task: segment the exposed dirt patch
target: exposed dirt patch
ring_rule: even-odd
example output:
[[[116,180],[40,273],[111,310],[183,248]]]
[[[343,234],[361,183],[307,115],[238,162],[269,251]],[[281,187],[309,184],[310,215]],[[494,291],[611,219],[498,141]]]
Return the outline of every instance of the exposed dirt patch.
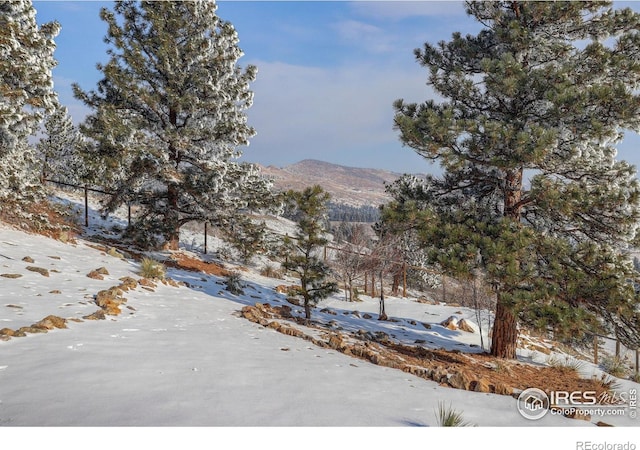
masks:
[[[6,201],[0,208],[0,221],[26,232],[42,235],[65,242],[74,242],[75,237],[80,233],[80,229],[74,218],[68,211],[65,211],[63,206],[43,200],[38,202],[24,204],[15,202]]]
[[[201,260],[182,253],[174,253],[171,258],[163,262],[164,266],[193,271],[202,272],[208,274],[222,277],[230,275],[230,271],[219,264],[207,262]]]
[[[413,363],[426,367],[436,364],[446,365],[448,372],[470,371],[476,379],[489,379],[496,383],[502,383],[513,388],[514,392],[518,392],[528,388],[538,388],[548,393],[552,391],[596,391],[599,396],[609,392],[610,385],[599,379],[584,379],[574,370],[568,367],[559,367],[539,366],[522,362],[499,359],[486,354],[469,354],[407,346],[387,341],[380,343],[389,351],[401,354],[409,358]]]

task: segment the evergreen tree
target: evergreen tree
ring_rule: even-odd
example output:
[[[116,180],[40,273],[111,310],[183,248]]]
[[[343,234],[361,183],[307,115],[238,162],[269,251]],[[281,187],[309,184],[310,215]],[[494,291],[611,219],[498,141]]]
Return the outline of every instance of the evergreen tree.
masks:
[[[32,201],[40,197],[42,191],[35,168],[36,164],[33,148],[28,142],[28,138],[37,131],[44,114],[51,112],[57,103],[57,98],[53,89],[52,70],[56,63],[53,57],[55,46],[54,39],[59,31],[59,24],[54,22],[38,26],[36,20],[36,12],[30,0],[12,0],[0,2],[0,200],[23,201]]]
[[[83,143],[82,136],[74,125],[66,107],[60,105],[50,114],[45,117],[44,126],[44,135],[37,144],[36,148],[42,169],[41,176],[42,181],[52,176],[56,181],[71,183],[77,183],[81,181],[79,175],[84,172],[84,162],[80,156],[80,150]]]
[[[235,161],[240,155],[239,146],[248,144],[255,132],[247,123],[244,111],[252,105],[253,95],[248,86],[255,78],[257,69],[251,65],[243,70],[236,64],[242,54],[234,26],[216,16],[217,7],[214,1],[164,2],[147,1],[143,2],[124,1],[115,3],[114,12],[102,8],[101,17],[108,25],[109,63],[97,67],[105,74],[96,91],[86,92],[74,85],[75,95],[94,110],[80,129],[95,142],[95,175],[113,195],[104,211],[109,212],[128,200],[135,199],[142,203],[142,211],[133,226],[138,230],[163,234],[167,248],[177,249],[181,225],[191,221],[206,221],[221,228],[243,209],[256,207],[269,198],[269,186],[253,165]]]
[[[240,217],[229,224],[229,227],[220,230],[228,239],[233,247],[238,251],[243,262],[248,263],[254,255],[266,249],[266,226],[265,222],[255,223],[249,215],[245,217]]]
[[[444,100],[440,103],[430,100],[418,105],[397,100],[395,123],[402,141],[427,159],[439,161],[444,170],[443,177],[431,177],[418,189],[428,207],[422,229],[424,241],[438,250],[432,256],[447,273],[469,273],[480,266],[498,295],[491,351],[496,357],[515,358],[519,321],[554,332],[557,337],[579,336],[583,331],[604,327],[632,348],[639,347],[638,297],[630,280],[636,278],[630,259],[622,253],[634,237],[640,216],[640,190],[633,166],[617,160],[614,145],[621,140],[623,129],[640,130],[640,100],[637,93],[640,80],[640,16],[629,9],[614,10],[609,2],[497,2],[467,2],[466,11],[485,26],[477,36],[453,34],[452,40],[416,50],[417,61],[429,70],[429,83]]]
[[[330,273],[330,269],[317,253],[328,241],[325,236],[325,229],[323,224],[326,220],[327,206],[330,196],[318,185],[307,188],[303,191],[288,191],[287,197],[294,212],[298,225],[297,231],[293,239],[285,244],[293,250],[292,254],[288,255],[283,265],[285,269],[297,273],[300,277],[300,290],[304,302],[305,316],[308,321],[311,317],[311,306],[337,291],[337,283],[326,280]]]

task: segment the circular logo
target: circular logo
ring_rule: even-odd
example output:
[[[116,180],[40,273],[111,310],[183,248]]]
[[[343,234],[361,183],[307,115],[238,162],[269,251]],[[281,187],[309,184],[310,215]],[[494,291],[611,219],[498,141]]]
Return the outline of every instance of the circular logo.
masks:
[[[520,414],[525,418],[531,420],[538,420],[545,416],[549,410],[550,402],[546,393],[540,389],[534,388],[529,388],[522,391],[517,400],[517,407]]]

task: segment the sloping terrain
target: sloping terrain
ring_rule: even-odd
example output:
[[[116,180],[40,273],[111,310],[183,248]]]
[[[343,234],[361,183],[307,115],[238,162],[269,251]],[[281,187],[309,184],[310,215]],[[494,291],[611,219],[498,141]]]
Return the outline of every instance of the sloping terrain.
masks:
[[[300,162],[280,168],[273,166],[261,166],[262,172],[274,181],[275,189],[283,191],[291,189],[298,190],[317,184],[331,194],[333,202],[356,207],[363,206],[377,206],[390,200],[389,196],[385,193],[385,183],[391,183],[402,175],[397,173],[376,169],[357,168],[338,165],[315,160],[305,160]]]
[[[481,426],[592,426],[601,421],[613,425],[636,425],[629,417],[592,417],[583,421],[549,414],[534,422],[519,415],[514,397],[463,386],[473,380],[460,375],[455,381],[454,365],[468,363],[467,377],[483,369],[485,381],[517,387],[507,376],[517,377],[520,368],[529,375],[548,366],[546,352],[522,350],[520,362],[501,365],[482,356],[479,333],[447,328],[441,324],[450,316],[473,321],[474,311],[454,305],[421,303],[414,298],[387,298],[386,312],[391,320],[378,321],[378,299],[363,295],[361,302],[346,303],[339,294],[314,307],[312,324],[301,322],[302,309],[291,302],[281,287],[297,284],[292,278],[276,279],[259,275],[257,268],[238,266],[184,250],[177,253],[153,253],[153,258],[171,260],[167,272],[171,281],[146,280],[141,277],[139,260],[120,257],[125,253],[80,237],[73,243],[66,243],[0,226],[0,328],[7,339],[0,341],[0,426],[21,426],[438,426],[435,412],[441,403],[462,413],[467,422]],[[98,294],[123,284],[116,311],[103,308],[104,316],[88,318],[99,309]],[[226,290],[224,272],[212,268],[221,266],[241,272],[243,292],[236,295]],[[435,363],[442,358],[439,381],[418,370],[423,356]],[[598,379],[603,373],[587,362],[580,367],[585,380]],[[275,315],[251,320],[246,313],[253,310],[280,311]],[[6,333],[41,323],[39,331],[27,330],[22,337]],[[619,379],[617,390],[637,389],[639,385]],[[103,278],[86,276],[99,268]],[[55,326],[53,317],[64,319],[64,326]]]

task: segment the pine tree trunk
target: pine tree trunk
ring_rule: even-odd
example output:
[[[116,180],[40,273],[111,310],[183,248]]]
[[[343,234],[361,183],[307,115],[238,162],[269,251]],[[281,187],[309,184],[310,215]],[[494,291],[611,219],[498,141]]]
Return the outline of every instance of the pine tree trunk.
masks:
[[[177,231],[174,230],[169,236],[169,238],[166,243],[165,248],[167,250],[169,250],[174,251],[179,250],[179,230]]]
[[[491,355],[499,358],[512,359],[516,359],[516,353],[518,333],[517,328],[517,321],[515,316],[503,303],[498,296],[498,301],[496,307],[496,312],[492,334]]]
[[[398,296],[398,292],[399,290],[401,273],[394,273],[393,275],[392,288],[392,295],[394,296]]]
[[[310,300],[305,298],[304,300],[305,318],[307,322],[311,319],[311,311]]]
[[[492,338],[491,351],[491,355],[499,358],[512,359],[516,359],[516,351],[518,334],[517,327],[517,319],[510,309],[505,306],[498,293]],[[505,208],[504,215],[520,224],[521,209],[523,170],[520,168],[508,172],[506,177],[505,196]]]
[[[165,218],[168,231],[167,241],[165,246],[169,250],[179,250],[179,244],[180,229],[178,203],[179,197],[179,187],[174,183],[169,183],[167,187],[168,205],[168,209]],[[175,169],[178,173],[181,160],[180,152],[175,147],[173,141],[169,145],[169,158],[175,166]],[[169,109],[169,122],[174,130],[177,126],[178,109],[172,104]]]
[[[178,199],[179,195],[177,186],[170,184],[168,187],[168,209],[165,217],[167,228],[167,232],[165,248],[168,250],[179,250],[179,243],[180,229],[178,207]]]

